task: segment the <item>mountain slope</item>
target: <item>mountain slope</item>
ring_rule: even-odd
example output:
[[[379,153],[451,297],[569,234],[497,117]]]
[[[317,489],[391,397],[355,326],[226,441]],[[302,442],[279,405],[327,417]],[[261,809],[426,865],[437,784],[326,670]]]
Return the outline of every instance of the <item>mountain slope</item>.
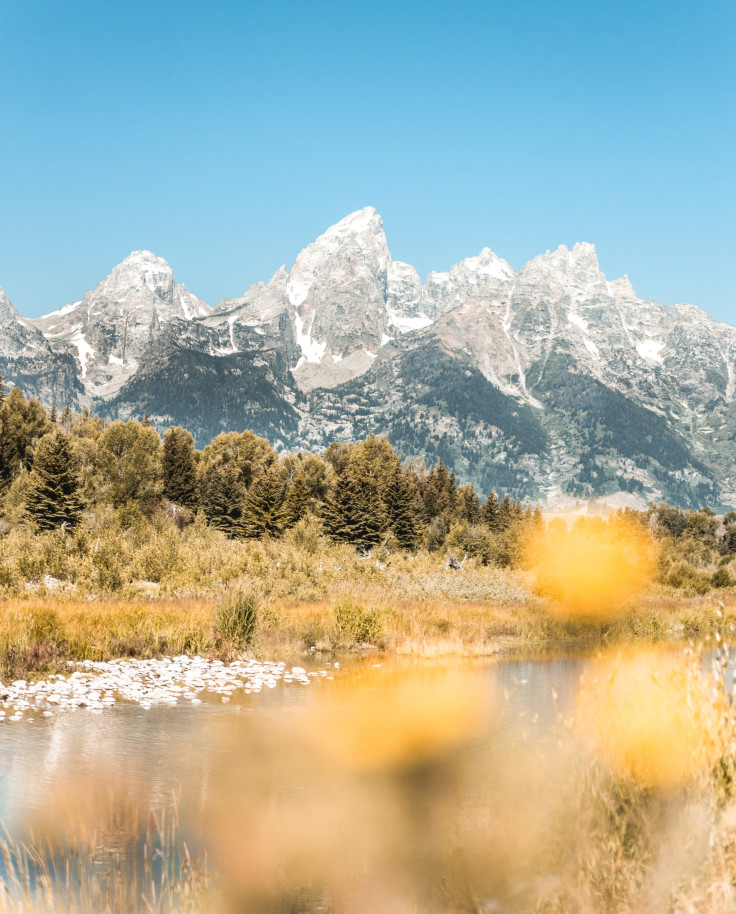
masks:
[[[220,431],[252,427],[284,448],[321,447],[336,439],[386,433],[406,458],[442,459],[485,491],[492,487],[551,504],[592,496],[619,505],[663,498],[682,505],[736,505],[736,330],[690,305],[665,306],[638,298],[626,276],[610,282],[601,272],[594,245],[581,243],[541,254],[517,271],[488,249],[422,281],[412,266],[392,259],[380,216],[369,206],[338,222],[302,251],[293,265],[212,308],[176,282],[169,264],[147,251],[134,252],[82,299],[36,321],[23,321],[4,297],[0,301],[0,370],[49,402],[73,401],[111,417],[150,414],[161,428],[174,421],[192,428],[200,445]]]

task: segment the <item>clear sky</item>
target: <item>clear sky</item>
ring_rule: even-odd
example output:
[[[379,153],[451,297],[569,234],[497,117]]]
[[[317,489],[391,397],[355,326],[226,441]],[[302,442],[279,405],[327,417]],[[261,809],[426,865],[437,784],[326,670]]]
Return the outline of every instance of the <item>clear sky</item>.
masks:
[[[602,268],[610,279],[627,272],[640,295],[671,303],[687,300],[736,325],[736,290],[733,282],[736,245],[736,2],[530,0],[433,2],[238,0],[0,0],[0,282],[23,315],[39,315],[80,297],[133,249],[148,248],[171,262],[176,278],[212,304],[265,278],[329,226],[353,210],[372,204],[381,213],[393,257],[412,263],[424,276],[489,246],[516,267],[547,249],[584,240],[596,243]]]

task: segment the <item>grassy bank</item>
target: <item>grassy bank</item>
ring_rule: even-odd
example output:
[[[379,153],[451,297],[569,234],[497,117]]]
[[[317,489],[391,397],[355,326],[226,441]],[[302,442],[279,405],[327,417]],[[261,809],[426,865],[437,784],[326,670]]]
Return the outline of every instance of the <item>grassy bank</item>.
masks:
[[[392,596],[384,587],[369,589],[346,583],[330,599],[298,600],[236,588],[213,599],[79,599],[69,594],[29,594],[0,601],[0,676],[5,680],[65,670],[68,660],[174,655],[185,653],[231,658],[245,649],[261,657],[289,657],[316,651],[374,650],[428,657],[445,655],[488,656],[526,646],[620,643],[678,637],[703,637],[718,626],[736,626],[736,599],[727,595],[724,608],[710,596],[684,598],[660,588],[641,597],[634,607],[614,621],[593,623],[568,619],[554,612],[554,605],[534,596],[510,602]],[[237,607],[246,603],[245,617]]]

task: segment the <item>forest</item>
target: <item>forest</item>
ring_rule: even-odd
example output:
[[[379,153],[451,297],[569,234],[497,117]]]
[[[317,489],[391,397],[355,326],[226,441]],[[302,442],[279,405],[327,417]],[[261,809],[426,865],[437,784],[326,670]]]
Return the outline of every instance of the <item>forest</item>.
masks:
[[[280,542],[317,554],[333,546],[349,546],[358,562],[370,559],[371,566],[384,571],[398,554],[424,554],[458,572],[472,565],[524,570],[537,538],[548,527],[540,508],[492,491],[483,496],[439,460],[436,466],[403,462],[387,439],[371,435],[359,442],[335,442],[321,453],[278,453],[269,442],[250,431],[222,433],[199,451],[187,429],[171,426],[161,438],[148,419],[109,422],[84,411],[47,409],[16,386],[7,391],[0,383],[0,586],[9,593],[33,586],[77,586],[95,593],[123,591],[138,582],[166,587],[174,595],[203,593],[239,575],[234,569],[223,575],[214,571],[225,555],[239,555],[240,573],[249,573],[236,544]],[[736,549],[736,512],[718,518],[710,508],[694,511],[652,504],[646,511],[620,511],[613,519],[647,532],[657,549],[656,583],[696,594],[733,584]],[[580,518],[576,524],[601,524],[601,519]]]

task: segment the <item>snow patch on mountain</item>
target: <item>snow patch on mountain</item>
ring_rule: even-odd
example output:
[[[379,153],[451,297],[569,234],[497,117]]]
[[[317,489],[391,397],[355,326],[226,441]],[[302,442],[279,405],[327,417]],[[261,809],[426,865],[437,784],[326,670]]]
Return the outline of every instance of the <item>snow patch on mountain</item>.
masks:
[[[664,342],[653,339],[647,339],[636,343],[636,349],[639,355],[646,360],[661,363],[664,361],[660,351],[666,346]]]
[[[596,359],[600,359],[600,353],[598,348],[594,342],[590,338],[586,336],[583,340],[584,344],[588,350]]]
[[[94,358],[95,350],[91,347],[87,341],[80,325],[71,337],[71,343],[77,348],[79,361],[81,369],[81,375],[82,379],[86,379],[88,362]]]
[[[508,263],[486,247],[481,252],[477,257],[466,258],[459,265],[469,277],[471,281],[477,281],[479,276],[505,281],[512,281],[515,274],[513,269]],[[445,274],[435,274],[436,278]]]
[[[306,362],[311,363],[321,363],[324,357],[327,345],[326,341],[321,343],[312,339],[311,330],[311,324],[309,331],[305,330],[305,324],[298,312],[295,312],[295,325],[297,342],[302,352],[302,356],[297,364],[297,368]]]
[[[402,334],[430,326],[433,322],[432,318],[424,314],[420,314],[413,317],[403,315],[390,308],[388,310],[389,325],[397,329]]]
[[[567,317],[568,321],[576,326],[580,329],[585,333],[589,332],[588,331],[588,324],[580,315],[573,312],[567,312]]]
[[[61,317],[71,313],[77,309],[82,303],[81,300],[63,306],[57,310],[50,313],[45,316],[48,317]]]
[[[306,300],[313,281],[300,282],[294,281],[287,283],[287,293],[289,302],[293,307],[297,308]]]

